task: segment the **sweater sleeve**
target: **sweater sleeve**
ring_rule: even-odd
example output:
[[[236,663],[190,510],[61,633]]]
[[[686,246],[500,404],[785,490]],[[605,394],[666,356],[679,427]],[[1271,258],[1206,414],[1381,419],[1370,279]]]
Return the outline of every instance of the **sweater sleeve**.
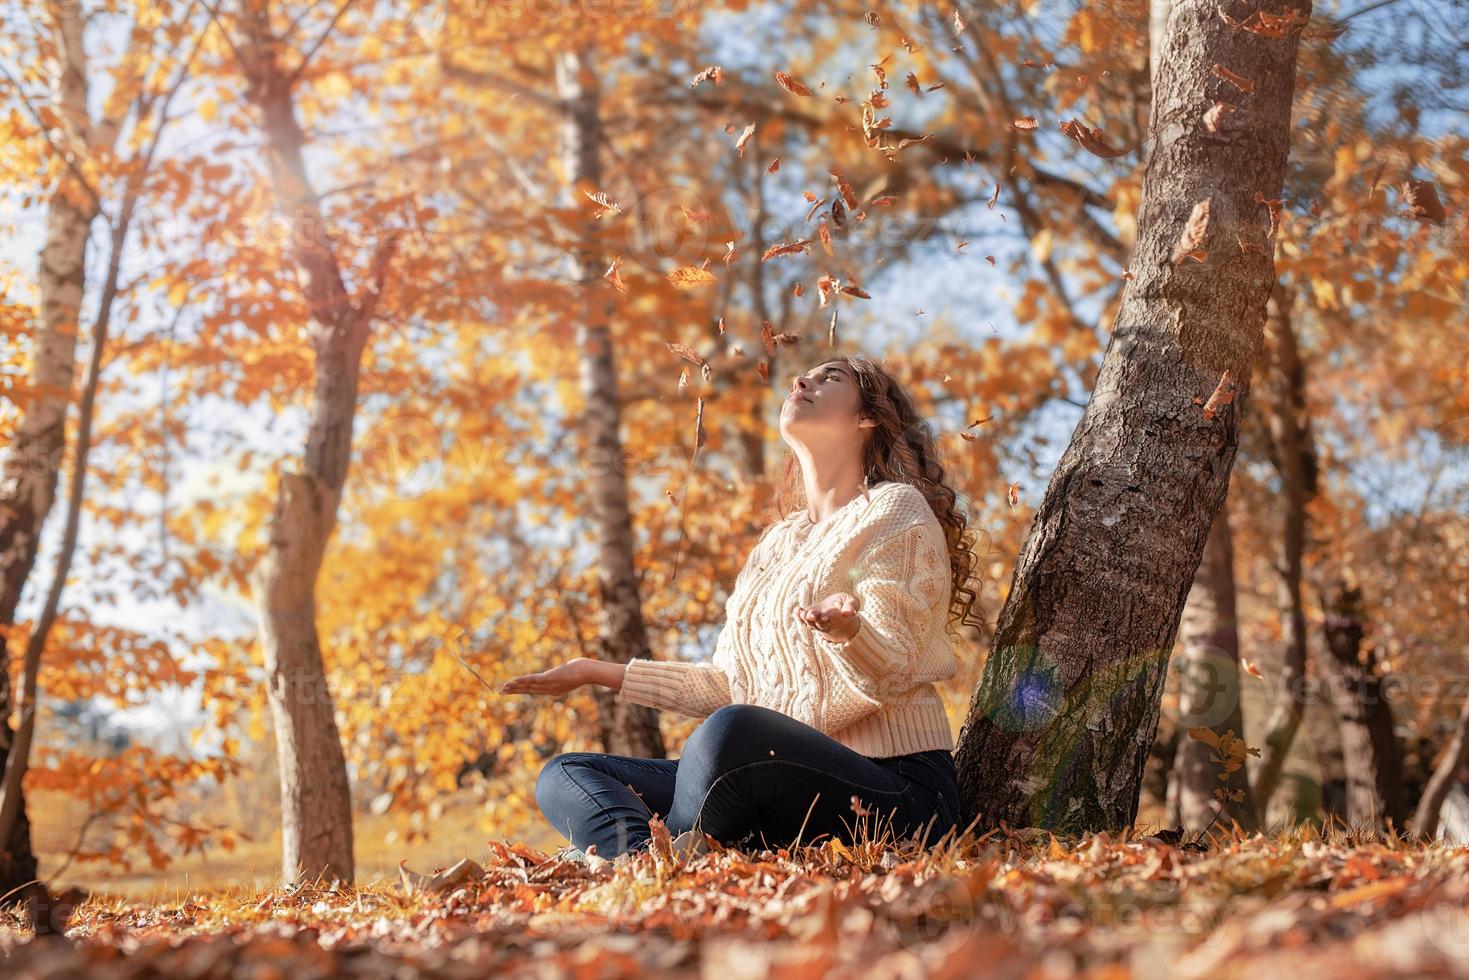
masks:
[[[706,716],[718,708],[731,703],[731,694],[727,675],[718,665],[706,662],[658,661],[645,658],[633,658],[627,665],[619,696],[621,700],[696,717]]]
[[[830,733],[839,730],[878,710],[887,702],[914,687],[921,642],[934,622],[945,616],[948,576],[947,552],[938,537],[943,532],[935,525],[915,524],[871,546],[853,566],[849,590],[859,599],[857,634],[843,644],[832,641],[813,629],[812,635],[817,654],[827,662],[838,689],[828,692],[821,729]]]

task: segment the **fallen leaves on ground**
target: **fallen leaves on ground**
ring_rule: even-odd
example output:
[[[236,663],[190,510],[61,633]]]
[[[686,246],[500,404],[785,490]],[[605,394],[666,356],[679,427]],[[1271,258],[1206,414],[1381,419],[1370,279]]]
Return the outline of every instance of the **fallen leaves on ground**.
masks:
[[[844,976],[1001,976],[1356,977],[1389,974],[1469,976],[1469,848],[1409,844],[1336,829],[1267,836],[1217,832],[1201,843],[1171,832],[1126,840],[1099,833],[1068,841],[1039,830],[995,831],[919,851],[912,842],[813,845],[749,852],[727,847],[689,857],[662,849],[589,864],[504,842],[491,842],[487,856],[427,875],[403,869],[403,880],[349,888],[310,887],[219,894],[152,906],[91,898],[78,907],[64,935],[34,936],[15,922],[1,936],[9,976],[42,978],[393,976],[480,977],[488,974],[626,976],[654,973],[688,977]]]

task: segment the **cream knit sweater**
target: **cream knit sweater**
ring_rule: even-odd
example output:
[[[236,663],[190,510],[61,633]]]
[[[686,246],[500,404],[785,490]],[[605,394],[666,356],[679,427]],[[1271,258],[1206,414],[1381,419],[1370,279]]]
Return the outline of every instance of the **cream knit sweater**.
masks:
[[[730,703],[756,704],[775,709],[826,733],[863,755],[876,758],[954,746],[947,714],[933,682],[953,677],[958,665],[946,627],[952,583],[944,531],[923,494],[910,484],[887,481],[870,488],[815,525],[802,507],[765,530],[748,557],[726,603],[726,619],[711,662],[674,662],[635,658],[628,664],[619,697],[627,701],[701,718]],[[831,642],[795,616],[797,606],[810,604],[839,591],[858,597],[860,628],[846,644]]]

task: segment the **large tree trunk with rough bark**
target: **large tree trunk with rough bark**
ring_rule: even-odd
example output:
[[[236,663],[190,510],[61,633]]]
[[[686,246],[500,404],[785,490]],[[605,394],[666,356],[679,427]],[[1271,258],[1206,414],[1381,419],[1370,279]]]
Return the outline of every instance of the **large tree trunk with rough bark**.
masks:
[[[606,285],[599,281],[606,266],[594,245],[596,233],[590,225],[570,260],[572,275],[580,290],[582,316],[576,332],[585,405],[583,418],[586,497],[597,539],[600,600],[604,613],[599,640],[599,658],[620,664],[649,653],[634,560],[634,545],[627,489],[627,466],[619,432],[620,402],[610,331],[613,308]],[[563,150],[570,201],[586,203],[583,193],[601,191],[600,145],[603,140],[597,79],[588,51],[567,51],[556,61],[556,78],[563,119]],[[604,751],[637,757],[662,758],[666,755],[655,709],[624,703],[610,689],[596,688]]]
[[[1281,480],[1280,500],[1283,509],[1277,588],[1282,630],[1281,670],[1274,694],[1274,706],[1251,782],[1263,817],[1267,817],[1270,800],[1279,785],[1285,762],[1302,722],[1308,694],[1306,617],[1302,592],[1303,563],[1308,527],[1307,506],[1317,490],[1318,467],[1305,394],[1305,367],[1301,360],[1292,319],[1292,292],[1278,283],[1267,306],[1267,368],[1263,373],[1268,390],[1270,459]]]
[[[965,821],[1041,826],[1068,832],[1127,828],[1135,819],[1144,764],[1156,734],[1163,680],[1185,601],[1211,527],[1225,495],[1250,378],[1261,342],[1265,307],[1275,276],[1267,201],[1280,197],[1288,149],[1298,35],[1272,39],[1229,26],[1215,0],[1180,0],[1173,5],[1155,87],[1150,128],[1153,139],[1143,186],[1130,283],[1118,313],[1092,397],[1044,496],[1021,554],[979,688],[974,695],[956,753]],[[1211,133],[1203,117],[1217,100],[1238,107]],[[1244,95],[1213,70],[1218,65],[1250,80],[1255,91]],[[1238,387],[1231,405],[1212,398],[1226,374]],[[1270,6],[1309,14],[1309,2]],[[1242,20],[1252,11],[1225,5]]]
[[[1402,832],[1407,817],[1405,792],[1402,779],[1402,754],[1395,734],[1393,715],[1377,671],[1375,653],[1369,649],[1367,663],[1362,660],[1363,617],[1360,589],[1340,581],[1333,586],[1323,605],[1324,637],[1328,655],[1323,666],[1340,729],[1346,782],[1347,822],[1357,828],[1386,831],[1390,822],[1395,832]]]
[[[57,189],[48,203],[45,235],[39,265],[40,311],[30,383],[33,390],[6,456],[0,484],[0,626],[13,626],[20,599],[36,560],[42,529],[55,501],[58,478],[65,450],[65,421],[72,398],[80,307],[85,287],[85,259],[90,225],[98,213],[95,199],[72,169],[63,167]],[[91,124],[87,106],[88,91],[87,58],[83,43],[84,17],[78,6],[62,5],[52,25],[60,62],[53,103],[65,134],[62,144],[73,150],[111,139],[114,128],[106,117],[97,128]],[[7,840],[0,842],[0,898],[0,905],[23,900],[38,871],[22,789],[17,792],[18,809]],[[0,630],[0,769],[8,762],[14,735],[8,723],[14,703],[5,634]]]
[[[1259,826],[1245,768],[1241,766],[1222,781],[1223,767],[1207,742],[1189,735],[1188,728],[1206,727],[1221,737],[1231,731],[1236,738],[1244,738],[1240,692],[1239,645],[1232,538],[1227,507],[1221,507],[1210,533],[1181,619],[1179,738],[1168,790],[1169,823],[1195,831],[1216,825],[1226,829],[1234,822],[1248,832]]]
[[[315,356],[314,387],[306,446],[299,472],[282,471],[265,554],[251,576],[267,675],[267,694],[275,727],[281,784],[284,877],[351,881],[354,874],[353,833],[350,789],[316,624],[315,587],[324,552],[330,539],[349,466],[361,356],[398,238],[390,234],[373,254],[369,285],[358,297],[347,293],[336,254],[322,233],[320,205],[304,164],[305,135],[295,117],[291,76],[278,62],[264,5],[248,3],[243,18],[245,42],[241,47],[248,83],[247,96],[259,112],[273,187],[280,209],[292,219],[291,252],[310,312],[309,339]]]
[[[1437,836],[1442,807],[1454,782],[1469,759],[1469,700],[1465,700],[1452,741],[1432,774],[1415,811],[1413,831],[1415,836],[1424,840],[1434,840]]]

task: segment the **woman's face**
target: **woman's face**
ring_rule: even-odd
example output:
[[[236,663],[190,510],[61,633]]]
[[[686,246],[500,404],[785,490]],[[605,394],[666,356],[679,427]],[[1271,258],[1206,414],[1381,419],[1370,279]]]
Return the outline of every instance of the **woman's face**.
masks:
[[[828,361],[792,379],[787,397],[782,405],[780,417],[780,433],[787,443],[798,442],[813,447],[836,441],[850,441],[860,436],[858,425],[861,399],[852,370],[839,361]]]

